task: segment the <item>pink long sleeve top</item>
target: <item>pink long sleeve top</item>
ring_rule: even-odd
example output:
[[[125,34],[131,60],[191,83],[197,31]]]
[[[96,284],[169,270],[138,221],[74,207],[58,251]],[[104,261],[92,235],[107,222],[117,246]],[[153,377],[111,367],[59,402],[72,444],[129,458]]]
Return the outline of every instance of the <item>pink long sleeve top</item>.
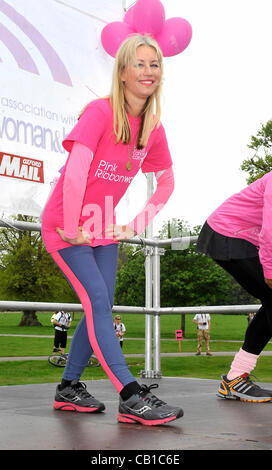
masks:
[[[75,127],[63,142],[63,146],[70,153],[58,182],[45,207],[42,218],[42,236],[47,251],[52,252],[72,245],[64,241],[56,231],[57,227],[63,229],[66,238],[76,238],[80,225],[91,239],[91,246],[106,245],[114,241],[106,237],[105,230],[108,225],[115,222],[114,209],[140,169],[144,172],[154,172],[157,180],[157,187],[155,192],[141,212],[129,225],[140,234],[164,205],[172,193],[174,186],[174,182],[171,158],[163,126],[154,129],[145,148],[140,150],[136,149],[131,152],[139,130],[141,118],[128,117],[131,129],[131,137],[132,147],[120,142],[116,145],[113,130],[113,114],[109,99],[100,99],[92,102],[88,105]],[[126,166],[129,158],[129,151],[131,154],[132,169],[128,170]]]
[[[235,194],[229,198],[222,204],[208,217],[207,222],[213,230],[225,236],[244,239],[250,242],[259,248],[259,255],[263,268],[265,278],[272,279],[272,171],[271,171],[245,188],[240,192]]]

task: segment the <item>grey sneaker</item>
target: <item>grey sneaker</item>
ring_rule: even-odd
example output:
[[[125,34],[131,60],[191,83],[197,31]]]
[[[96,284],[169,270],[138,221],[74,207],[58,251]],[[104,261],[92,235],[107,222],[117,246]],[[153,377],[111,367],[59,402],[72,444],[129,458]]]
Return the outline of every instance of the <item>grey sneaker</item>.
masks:
[[[272,391],[266,390],[253,383],[247,373],[239,376],[232,380],[228,380],[226,376],[222,376],[222,380],[220,384],[218,389],[217,396],[227,399],[234,399],[249,402],[257,402],[259,403],[272,401]]]
[[[104,404],[95,399],[92,395],[88,393],[86,388],[86,384],[78,381],[79,380],[73,380],[70,385],[61,390],[59,386],[57,386],[55,398],[54,403],[54,407],[56,410],[69,411],[87,412],[87,413],[104,411],[105,407]]]
[[[153,384],[149,386],[143,385],[141,387],[141,391],[133,395],[125,401],[120,397],[119,408],[118,421],[128,423],[140,423],[144,425],[159,425],[170,422],[183,416],[183,411],[181,408],[168,405],[150,392],[151,388],[157,388],[159,384]]]

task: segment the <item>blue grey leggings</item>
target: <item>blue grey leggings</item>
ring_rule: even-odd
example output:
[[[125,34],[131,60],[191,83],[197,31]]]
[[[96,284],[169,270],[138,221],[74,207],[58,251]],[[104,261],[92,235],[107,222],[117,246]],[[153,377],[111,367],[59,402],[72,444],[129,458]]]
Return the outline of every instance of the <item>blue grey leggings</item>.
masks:
[[[78,325],[72,339],[67,363],[63,377],[66,380],[80,379],[82,373],[93,351],[97,358],[118,392],[118,393],[129,383],[135,381],[127,365],[113,327],[112,311],[118,256],[118,244],[110,244],[112,245],[93,247],[84,245],[65,248],[51,254],[53,258],[77,294],[85,312],[84,316]]]

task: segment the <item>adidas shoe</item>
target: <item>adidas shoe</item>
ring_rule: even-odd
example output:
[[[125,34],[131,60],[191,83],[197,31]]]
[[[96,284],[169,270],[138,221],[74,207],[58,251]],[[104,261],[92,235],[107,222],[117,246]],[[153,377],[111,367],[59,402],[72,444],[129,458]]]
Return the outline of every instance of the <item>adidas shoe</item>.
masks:
[[[160,425],[174,420],[183,416],[183,410],[180,408],[168,405],[150,392],[151,388],[157,388],[159,384],[153,384],[148,387],[142,384],[141,389],[138,393],[134,394],[128,399],[123,401],[120,396],[119,408],[118,421],[128,423],[140,423],[144,425]]]
[[[54,408],[57,410],[70,411],[87,412],[87,413],[104,411],[105,407],[104,404],[95,399],[92,395],[88,393],[85,384],[77,380],[73,380],[70,385],[60,390],[60,386],[57,386],[55,398],[54,403]]]
[[[233,379],[229,381],[226,376],[222,376],[222,380],[218,389],[217,396],[227,399],[234,399],[249,402],[256,402],[260,403],[265,402],[272,401],[272,391],[265,390],[260,387],[252,382],[248,374],[244,374]]]

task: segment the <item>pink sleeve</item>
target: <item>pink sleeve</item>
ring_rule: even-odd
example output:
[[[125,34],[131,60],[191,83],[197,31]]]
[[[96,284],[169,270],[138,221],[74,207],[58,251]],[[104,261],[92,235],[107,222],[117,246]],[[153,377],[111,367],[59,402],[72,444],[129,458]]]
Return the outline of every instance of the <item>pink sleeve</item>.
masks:
[[[272,171],[267,178],[266,185],[263,198],[263,218],[262,227],[261,231],[259,235],[259,256],[263,269],[264,277],[268,279],[272,279],[272,238],[271,240],[272,224]]]
[[[146,157],[143,162],[141,169],[143,173],[152,172],[156,172],[164,170],[170,168],[172,165],[172,161],[170,151],[168,145],[167,139],[163,125],[162,126],[161,122],[159,128],[155,128],[151,134],[150,139],[151,145]]]
[[[156,190],[146,204],[144,208],[128,225],[138,234],[142,233],[152,220],[159,212],[164,206],[170,197],[174,189],[174,177],[172,167],[167,169],[159,172],[155,174],[157,181],[157,186]]]
[[[78,233],[79,218],[80,218],[82,208],[82,204],[86,188],[86,184],[89,170],[93,156],[93,152],[85,146],[77,142],[74,142],[68,160],[65,173],[63,187],[63,201],[64,223],[64,235],[68,238],[72,239],[77,237]]]
[[[81,115],[77,123],[69,134],[65,138],[62,143],[64,148],[70,153],[74,142],[78,142],[87,147],[95,154],[98,143],[106,128],[110,120],[110,113],[111,108],[105,99],[98,99],[91,102],[85,109]]]

